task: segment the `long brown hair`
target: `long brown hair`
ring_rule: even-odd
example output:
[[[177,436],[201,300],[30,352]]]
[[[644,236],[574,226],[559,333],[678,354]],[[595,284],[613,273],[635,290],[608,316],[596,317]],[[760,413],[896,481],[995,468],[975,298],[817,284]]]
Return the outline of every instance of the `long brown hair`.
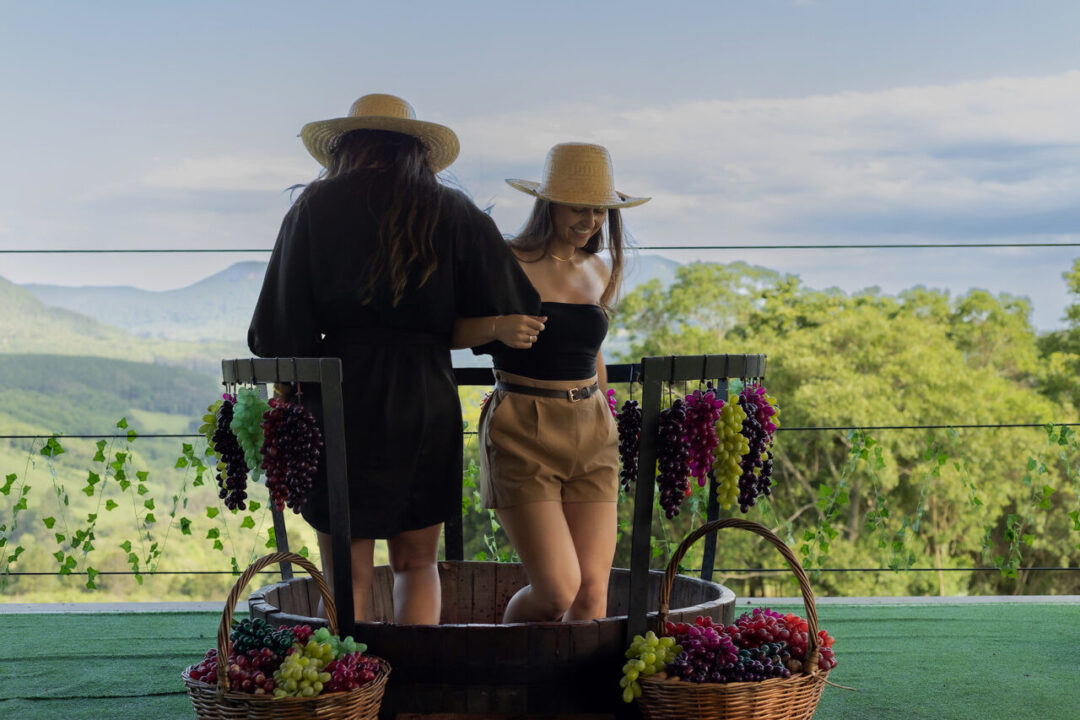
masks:
[[[324,175],[305,189],[304,194],[317,190],[321,183],[360,170],[380,172],[379,181],[371,184],[371,192],[382,197],[379,206],[386,209],[379,214],[378,246],[368,265],[361,298],[364,305],[372,301],[378,286],[388,279],[394,307],[400,302],[412,277],[416,280],[416,287],[422,287],[439,266],[432,239],[442,210],[443,189],[427,161],[426,148],[419,138],[396,132],[363,129],[346,132],[335,143]]]
[[[603,227],[591,236],[582,249],[591,254],[597,254],[607,246],[611,262],[609,280],[601,296],[599,304],[609,315],[618,301],[624,265],[624,236],[620,211],[616,207],[607,211],[607,237],[605,242]],[[521,231],[510,242],[511,247],[530,257],[536,255],[534,259],[524,258],[524,262],[535,262],[541,259],[547,254],[554,232],[554,226],[551,216],[552,202],[542,198],[537,198],[530,215]]]

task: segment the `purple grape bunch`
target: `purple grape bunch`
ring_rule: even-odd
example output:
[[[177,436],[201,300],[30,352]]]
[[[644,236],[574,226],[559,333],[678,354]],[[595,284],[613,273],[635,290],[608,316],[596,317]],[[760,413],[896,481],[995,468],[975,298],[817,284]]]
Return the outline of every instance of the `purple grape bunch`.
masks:
[[[638,474],[638,460],[642,419],[642,411],[637,401],[628,399],[624,403],[617,416],[617,424],[619,439],[619,451],[621,463],[620,478],[623,490],[629,490],[631,484]]]
[[[245,461],[244,453],[231,427],[235,397],[225,394],[218,412],[217,425],[211,439],[211,446],[219,458],[218,470],[216,478],[219,489],[219,497],[230,510],[246,510],[246,488],[249,469]]]
[[[281,511],[287,506],[298,514],[307,502],[323,445],[322,435],[310,411],[299,402],[278,398],[269,400],[270,409],[264,415],[261,425],[264,432],[263,461],[261,466],[266,473],[271,502],[276,510]]]
[[[739,396],[739,404],[746,414],[742,428],[742,433],[749,441],[749,449],[740,462],[741,474],[738,481],[740,510],[744,513],[755,504],[758,496],[771,496],[771,478],[773,467],[773,455],[771,448],[776,425],[769,419],[776,411],[766,398],[765,389],[759,385],[746,386]]]
[[[669,676],[677,676],[686,681],[698,683],[710,682],[714,683],[727,682],[726,675],[733,672],[738,663],[740,651],[722,629],[691,625],[675,635],[676,644],[684,649],[667,667],[666,671]]]
[[[696,478],[699,486],[704,487],[707,482],[707,476],[714,462],[714,452],[719,443],[716,427],[724,402],[718,398],[711,386],[704,392],[697,390],[685,397],[686,419],[684,423],[684,441],[689,446],[691,455],[688,463],[691,476]]]
[[[691,450],[685,438],[686,407],[682,399],[675,399],[672,406],[660,412],[658,435],[659,439],[657,452],[658,456],[659,474],[657,481],[660,491],[659,503],[669,520],[679,514],[679,506],[690,492],[688,479],[690,470],[689,465]]]

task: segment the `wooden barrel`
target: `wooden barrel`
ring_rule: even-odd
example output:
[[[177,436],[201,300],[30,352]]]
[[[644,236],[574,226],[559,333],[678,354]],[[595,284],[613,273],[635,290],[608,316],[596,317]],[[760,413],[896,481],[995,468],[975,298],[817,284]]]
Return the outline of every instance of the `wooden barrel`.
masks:
[[[356,626],[356,640],[367,643],[372,653],[388,658],[393,668],[379,717],[385,720],[411,720],[436,715],[442,720],[457,717],[514,718],[531,715],[553,715],[607,718],[624,716],[628,709],[621,701],[618,683],[624,658],[630,571],[613,568],[609,586],[608,616],[591,622],[500,624],[507,601],[527,582],[522,566],[516,563],[444,562],[439,564],[443,596],[440,626],[399,626],[393,624],[392,573],[387,565],[376,568],[365,620]],[[326,624],[315,616],[319,594],[307,575],[257,590],[249,599],[250,614],[274,624]],[[718,584],[678,575],[672,587],[670,618],[675,622],[706,615],[726,624],[734,622],[734,593]],[[650,572],[650,615],[654,615],[663,572]]]

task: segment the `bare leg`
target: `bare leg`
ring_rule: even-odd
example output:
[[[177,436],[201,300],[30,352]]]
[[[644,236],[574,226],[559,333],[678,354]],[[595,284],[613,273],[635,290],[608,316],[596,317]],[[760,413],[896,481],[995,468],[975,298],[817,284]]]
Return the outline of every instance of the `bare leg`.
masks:
[[[374,551],[375,539],[352,539],[351,544],[352,579],[355,619],[361,620],[365,617],[366,605],[373,577]],[[324,577],[333,593],[333,564],[331,535],[316,531],[322,560]],[[316,613],[321,617],[327,617],[321,599]]]
[[[438,544],[442,525],[438,524],[421,529],[403,532],[388,540],[390,564],[394,574],[394,587],[393,592],[396,624],[422,624],[435,625],[439,623],[441,610],[441,587],[437,563]]]
[[[495,510],[497,516],[522,561],[530,584],[518,591],[508,603],[503,619],[504,623],[543,621],[556,621],[563,617],[578,594],[581,582],[581,572],[561,502],[544,501]]]
[[[565,503],[562,507],[573,541],[581,571],[581,585],[576,597],[564,616],[563,620],[589,620],[606,617],[609,579],[617,541],[617,507],[615,502],[581,502],[577,503]]]

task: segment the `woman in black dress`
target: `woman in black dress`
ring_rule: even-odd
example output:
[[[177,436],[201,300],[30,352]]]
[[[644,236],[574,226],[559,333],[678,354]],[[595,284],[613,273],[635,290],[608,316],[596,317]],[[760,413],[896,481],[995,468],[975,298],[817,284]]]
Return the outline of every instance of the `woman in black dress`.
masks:
[[[327,172],[308,186],[287,213],[269,263],[248,336],[251,352],[263,357],[341,357],[350,502],[355,610],[361,619],[372,577],[374,539],[387,538],[394,581],[395,620],[400,623],[434,624],[439,622],[441,598],[436,560],[441,523],[461,512],[462,415],[451,364],[450,339],[459,316],[506,316],[488,336],[511,347],[528,348],[539,329],[539,297],[511,255],[492,220],[461,193],[441,185],[435,176],[456,158],[459,143],[449,128],[416,120],[411,105],[392,95],[368,95],[355,102],[348,117],[307,124],[301,134],[307,148]],[[316,529],[328,579],[331,551],[325,469],[323,463],[302,516]],[[304,391],[305,403],[321,418],[315,387]]]

